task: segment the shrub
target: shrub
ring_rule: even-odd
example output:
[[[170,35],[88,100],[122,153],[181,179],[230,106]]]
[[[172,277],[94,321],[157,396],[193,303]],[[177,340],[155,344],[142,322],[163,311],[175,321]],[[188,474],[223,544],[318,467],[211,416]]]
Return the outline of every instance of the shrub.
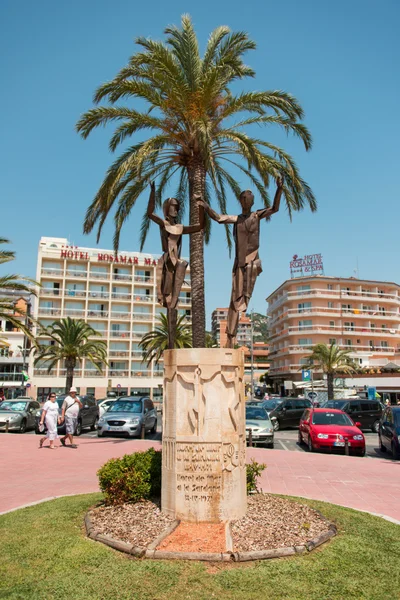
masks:
[[[262,472],[268,467],[263,463],[259,463],[252,458],[251,463],[246,464],[246,472],[247,494],[249,494],[252,492],[258,492],[260,491],[257,485],[257,481],[258,477],[260,477]]]
[[[161,492],[161,452],[151,448],[145,452],[137,452],[118,459],[111,459],[101,467],[97,473],[100,487],[105,496],[105,500],[106,504],[118,505],[128,502],[135,502],[152,497],[160,496]]]

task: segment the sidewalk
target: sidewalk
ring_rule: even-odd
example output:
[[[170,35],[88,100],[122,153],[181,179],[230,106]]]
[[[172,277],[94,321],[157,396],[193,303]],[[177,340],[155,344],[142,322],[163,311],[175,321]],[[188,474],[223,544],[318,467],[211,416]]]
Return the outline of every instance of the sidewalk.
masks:
[[[248,457],[268,464],[261,480],[263,491],[312,498],[378,514],[400,521],[400,461],[386,460],[274,450],[255,449],[248,449]],[[54,451],[38,448],[39,437],[34,435],[2,434],[0,436],[0,474],[1,480],[0,503],[0,513],[25,505],[53,497],[98,491],[97,471],[108,459],[152,447],[161,448],[161,444],[157,442],[134,440],[129,441],[112,438],[97,439],[77,438],[78,449],[60,448]]]

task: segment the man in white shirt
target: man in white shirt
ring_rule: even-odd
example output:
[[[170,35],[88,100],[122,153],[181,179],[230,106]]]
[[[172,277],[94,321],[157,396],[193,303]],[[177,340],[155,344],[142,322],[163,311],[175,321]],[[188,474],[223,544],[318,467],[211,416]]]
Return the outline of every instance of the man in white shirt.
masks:
[[[75,432],[77,424],[78,416],[80,408],[82,408],[82,404],[77,395],[77,391],[75,387],[71,387],[69,394],[65,399],[62,406],[62,417],[61,415],[62,422],[65,418],[66,431],[66,435],[59,440],[64,447],[66,444],[66,440],[68,437],[71,448],[78,448],[73,442],[73,436]]]

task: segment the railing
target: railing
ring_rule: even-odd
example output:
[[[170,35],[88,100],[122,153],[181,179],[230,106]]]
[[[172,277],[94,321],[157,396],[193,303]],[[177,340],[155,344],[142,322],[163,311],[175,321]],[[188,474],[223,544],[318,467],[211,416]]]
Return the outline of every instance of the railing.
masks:
[[[86,311],[84,309],[66,308],[64,310],[64,314],[67,316],[76,316],[82,318],[86,317],[85,316]]]
[[[100,371],[93,369],[89,369],[91,370],[85,370],[84,373],[84,377],[104,377],[105,375],[105,371]]]
[[[109,292],[97,291],[93,290],[89,290],[88,293],[89,298],[97,298],[108,299],[110,296]]]
[[[95,331],[97,335],[95,336],[89,336],[92,337],[99,337],[99,336],[103,337],[107,337],[108,333],[108,331],[106,330],[99,330],[95,328],[93,328]]]
[[[179,296],[178,301],[179,304],[190,305],[191,303],[191,298],[187,298]]]
[[[64,272],[63,269],[49,268],[42,268],[41,270],[41,274],[44,275],[49,276],[62,277]]]
[[[393,355],[396,351],[395,347],[373,346],[368,345],[366,346],[362,346],[358,344],[346,345],[348,344],[338,344],[338,347],[343,350],[349,350],[353,352],[369,353],[371,354],[380,353]],[[276,360],[276,358],[285,354],[306,354],[311,352],[314,345],[311,344],[303,345],[289,345],[275,351],[270,354],[270,359]]]
[[[41,307],[39,306],[38,312],[39,316],[60,316],[61,314],[61,309],[59,308],[53,308]]]
[[[55,288],[51,289],[47,288],[42,288],[39,290],[39,294],[41,295],[52,296],[60,296],[62,293],[62,289],[60,288]]]
[[[45,376],[54,377],[56,374],[56,370],[53,369],[49,372],[46,368],[40,369],[42,368],[36,368],[38,369],[34,369],[34,376]]]
[[[132,319],[135,320],[144,320],[148,321],[153,319],[153,317],[152,313],[138,313],[134,312],[132,315]]]
[[[22,373],[18,373],[0,372],[0,384],[4,382],[22,382],[23,375]]]
[[[122,370],[119,369],[115,370],[109,370],[108,375],[111,377],[129,377],[129,370],[124,369]]]
[[[132,296],[132,294],[130,293],[116,292],[112,292],[111,296],[113,299],[124,300],[131,300]]]
[[[115,274],[114,272],[113,276],[113,280],[122,280],[131,281],[132,279],[132,275],[126,274]]]
[[[150,377],[151,375],[151,370],[143,370],[141,371],[131,371],[131,376],[134,377]]]
[[[138,350],[135,350],[131,352],[132,357],[135,357],[142,358],[143,354],[143,352]]]
[[[116,357],[114,356],[121,357],[125,357],[129,356],[129,351],[127,350],[124,351],[120,350],[116,350],[110,349],[109,352],[109,356]]]
[[[125,331],[111,330],[110,333],[110,337],[123,338],[125,338],[130,339],[131,335],[129,330]]]
[[[86,290],[72,290],[66,289],[64,293],[65,296],[72,297],[86,297]]]
[[[135,282],[146,283],[154,283],[154,278],[150,277],[142,276],[134,276],[134,280]]]
[[[74,369],[74,377],[81,377],[82,375],[82,370],[80,369]],[[67,369],[65,368],[60,368],[59,372],[59,376],[66,376],[67,374]]]
[[[136,302],[153,302],[153,295],[146,295],[134,294],[133,299]]]
[[[395,294],[380,293],[375,291],[338,290],[334,290],[315,288],[311,288],[313,289],[292,291],[286,292],[269,305],[269,310],[272,310],[284,302],[292,299],[310,297],[327,297],[335,299],[347,300],[351,298],[356,298],[362,300],[369,299],[382,300],[397,303],[400,301],[400,297]]]
[[[82,271],[71,269],[67,269],[66,274],[67,277],[71,277],[86,278],[87,276],[87,271]]]
[[[335,308],[319,307],[312,307],[308,308],[297,308],[289,309],[271,319],[270,322],[270,326],[274,325],[278,322],[290,318],[301,317],[305,317],[309,315],[314,315],[321,314],[338,318],[343,314],[355,316],[355,318],[360,317],[365,318],[365,316],[371,316],[375,318],[383,318],[396,319],[400,320],[400,313],[397,311],[379,310],[379,307],[375,310],[356,308],[347,309],[339,307]]]
[[[87,315],[90,319],[90,317],[95,318],[107,318],[109,314],[109,312],[107,311],[94,309],[90,309],[87,311]]]
[[[90,271],[89,273],[89,277],[92,278],[97,279],[101,279],[106,280],[104,279],[109,279],[110,275],[110,272],[104,272]]]
[[[113,311],[110,313],[111,317],[111,318],[120,319],[130,319],[131,317],[130,313],[128,312],[115,312]]]
[[[372,335],[386,335],[390,336],[400,332],[396,331],[396,329],[382,328],[361,327],[340,325],[318,324],[311,325],[291,326],[287,328],[289,333],[302,333],[306,332],[317,333],[348,333]]]

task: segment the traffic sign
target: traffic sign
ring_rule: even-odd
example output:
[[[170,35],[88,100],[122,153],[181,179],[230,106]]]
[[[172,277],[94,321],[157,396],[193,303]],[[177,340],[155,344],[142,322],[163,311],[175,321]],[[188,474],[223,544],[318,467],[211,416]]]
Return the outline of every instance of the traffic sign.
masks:
[[[368,387],[367,391],[368,393],[368,399],[370,400],[374,400],[376,397],[376,387]]]
[[[309,392],[308,391],[308,396],[310,400],[315,400],[313,399],[317,398],[318,394],[315,392],[311,392],[313,391]]]
[[[30,388],[31,386],[30,382],[29,384],[28,382],[26,385],[26,388]]]
[[[117,388],[121,388],[121,384],[117,384]]]
[[[309,370],[303,369],[302,372],[302,381],[311,381],[311,371]]]

